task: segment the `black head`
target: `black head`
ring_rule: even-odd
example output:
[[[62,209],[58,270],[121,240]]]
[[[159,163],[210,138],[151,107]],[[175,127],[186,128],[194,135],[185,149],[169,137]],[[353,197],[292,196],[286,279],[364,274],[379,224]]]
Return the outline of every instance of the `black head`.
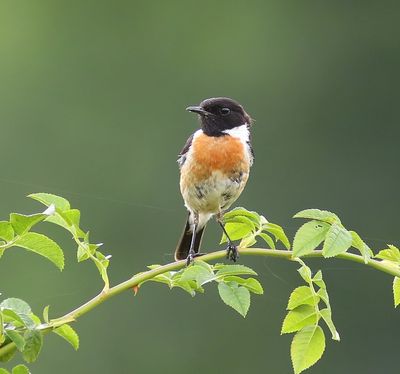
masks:
[[[186,110],[199,114],[201,126],[204,133],[210,136],[222,136],[224,130],[228,130],[246,124],[251,125],[251,117],[245,112],[243,108],[239,103],[232,99],[224,97],[220,97],[218,98],[212,98],[202,101],[199,106],[189,106]]]

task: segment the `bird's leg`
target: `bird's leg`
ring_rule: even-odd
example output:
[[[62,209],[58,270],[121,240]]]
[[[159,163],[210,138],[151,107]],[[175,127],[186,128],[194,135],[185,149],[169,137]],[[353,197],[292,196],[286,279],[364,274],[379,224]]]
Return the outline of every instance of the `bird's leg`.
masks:
[[[193,222],[191,226],[192,226],[192,234],[191,243],[188,255],[186,261],[187,266],[189,266],[193,261],[196,256],[196,252],[194,250],[195,243],[196,237],[196,232],[198,225],[199,221],[199,217],[198,213],[193,213]]]
[[[237,247],[230,238],[225,228],[225,226],[222,217],[222,213],[218,213],[216,217],[217,221],[218,222],[227,238],[228,242],[227,253],[227,258],[233,261],[234,262],[236,262],[239,256],[238,250]]]

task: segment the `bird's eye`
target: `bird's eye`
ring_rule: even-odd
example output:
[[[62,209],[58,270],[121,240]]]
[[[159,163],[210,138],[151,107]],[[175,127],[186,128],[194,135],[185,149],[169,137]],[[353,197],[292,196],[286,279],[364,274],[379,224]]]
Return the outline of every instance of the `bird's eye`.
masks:
[[[225,107],[221,108],[220,111],[221,115],[225,116],[230,114],[231,110],[229,108]]]

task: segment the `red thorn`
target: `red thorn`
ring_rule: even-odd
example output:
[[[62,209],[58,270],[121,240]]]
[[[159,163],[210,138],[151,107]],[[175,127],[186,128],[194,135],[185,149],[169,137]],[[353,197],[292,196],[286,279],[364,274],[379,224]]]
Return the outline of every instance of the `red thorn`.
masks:
[[[135,297],[136,296],[139,290],[139,287],[141,286],[137,285],[135,286],[133,286],[132,289],[134,293]]]

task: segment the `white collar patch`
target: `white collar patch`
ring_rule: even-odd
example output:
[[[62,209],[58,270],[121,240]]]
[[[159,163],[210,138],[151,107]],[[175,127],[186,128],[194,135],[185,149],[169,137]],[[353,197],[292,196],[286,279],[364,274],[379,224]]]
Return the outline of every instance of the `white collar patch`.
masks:
[[[223,131],[224,133],[233,137],[239,138],[243,143],[247,143],[249,141],[250,135],[250,134],[247,123],[243,125],[239,126],[232,129],[227,130]]]

